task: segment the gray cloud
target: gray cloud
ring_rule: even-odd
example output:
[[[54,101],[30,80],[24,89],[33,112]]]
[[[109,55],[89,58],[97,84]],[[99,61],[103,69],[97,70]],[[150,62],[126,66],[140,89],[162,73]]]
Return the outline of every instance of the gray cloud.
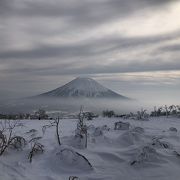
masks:
[[[176,32],[164,35],[158,36],[144,37],[140,38],[141,37],[134,38],[116,37],[112,36],[99,39],[99,38],[94,41],[87,41],[74,44],[66,45],[56,45],[40,44],[32,49],[32,48],[28,50],[13,50],[5,52],[0,52],[0,60],[9,59],[23,59],[23,61],[26,59],[34,59],[36,60],[44,58],[49,58],[58,57],[59,59],[63,58],[67,58],[84,57],[90,57],[97,56],[101,54],[105,54],[117,50],[121,51],[122,50],[140,47],[141,48],[142,48],[146,45],[152,45],[156,43],[161,42],[162,43],[166,41],[175,39],[180,36],[180,32],[178,31]],[[161,50],[175,50],[179,48],[178,44],[177,45],[169,46],[161,48]]]
[[[125,0],[127,1],[121,0],[114,0],[108,1],[110,0],[98,1],[80,1],[82,0],[68,1],[63,0],[59,1],[58,0],[48,1],[19,1],[15,0],[11,3],[10,0],[1,0],[1,12],[9,15],[14,17],[14,16],[26,18],[26,17],[35,18],[39,17],[43,18],[48,17],[55,18],[60,17],[58,18],[63,18],[67,21],[72,24],[79,25],[83,25],[87,27],[93,24],[93,25],[117,19],[121,17],[128,16],[143,8],[148,7],[157,8],[158,6],[162,6],[179,0]]]
[[[164,52],[170,52],[173,51],[171,52],[176,51],[180,51],[180,44],[174,44],[172,45],[168,45],[160,48],[157,50]]]
[[[124,59],[123,61],[128,63],[122,63],[122,60],[118,62],[106,65],[95,63],[79,61],[80,62],[65,62],[58,65],[51,65],[44,67],[38,66],[40,67],[34,67],[36,66],[29,67],[25,65],[20,67],[19,68],[19,64],[15,65],[8,69],[2,70],[1,72],[10,74],[15,75],[21,75],[26,74],[26,76],[53,76],[70,75],[75,76],[75,77],[79,75],[89,74],[93,75],[94,74],[105,74],[134,72],[145,72],[162,71],[166,71],[179,70],[180,68],[180,62],[177,61],[179,60],[172,60],[165,63],[163,63],[163,61],[159,59],[152,59],[154,58],[146,60],[143,62],[139,62],[138,59],[134,59],[128,62]]]
[[[85,74],[118,73],[169,70],[180,70],[180,63],[176,55],[169,59],[171,52],[178,53],[180,46],[171,42],[178,39],[180,34],[179,29],[155,35],[130,36],[129,34],[122,30],[122,33],[116,33],[121,27],[121,23],[129,18],[135,17],[138,12],[142,12],[141,16],[147,11],[153,14],[173,3],[179,1],[165,0],[103,0],[99,1],[91,0],[60,0],[62,1],[54,0],[50,1],[44,0],[36,0],[38,1],[29,0],[25,1],[21,0],[0,0],[0,83],[6,88],[17,88],[16,91],[23,89],[23,85],[29,83],[28,88],[33,87],[38,84],[42,80],[55,78],[59,76],[64,78],[68,76],[72,77]],[[111,27],[114,22],[119,22],[119,26],[115,27]],[[105,29],[98,30],[106,25]],[[133,30],[133,26],[128,27]],[[115,30],[112,33],[111,28]],[[48,82],[51,84],[56,82]],[[106,32],[109,27],[110,30]]]
[[[0,3],[0,15],[7,14],[9,10],[10,12],[11,9],[11,1],[9,0],[1,0]]]

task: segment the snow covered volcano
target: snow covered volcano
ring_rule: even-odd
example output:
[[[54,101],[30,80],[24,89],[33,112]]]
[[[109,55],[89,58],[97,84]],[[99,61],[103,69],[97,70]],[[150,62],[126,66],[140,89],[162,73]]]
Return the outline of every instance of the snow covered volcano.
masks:
[[[77,97],[96,98],[120,98],[126,100],[130,99],[117,93],[103,86],[94,80],[90,78],[80,77],[77,78],[68,83],[63,86],[56,89],[39,95],[39,97]]]

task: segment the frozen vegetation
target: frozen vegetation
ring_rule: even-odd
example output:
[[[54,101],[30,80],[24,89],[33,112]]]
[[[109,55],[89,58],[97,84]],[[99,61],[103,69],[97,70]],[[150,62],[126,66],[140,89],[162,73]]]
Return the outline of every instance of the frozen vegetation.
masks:
[[[151,180],[178,180],[180,176],[180,128],[179,117],[170,115],[158,117],[156,113],[155,117],[151,117],[146,114],[144,110],[140,111],[136,114],[132,114],[121,117],[96,117],[88,121],[81,108],[77,119],[65,119],[60,115],[57,119],[49,120],[0,120],[0,179],[5,180],[33,180],[37,179],[44,180],[71,180],[75,179],[86,180],[118,180],[122,179],[133,180],[138,180],[142,179]]]

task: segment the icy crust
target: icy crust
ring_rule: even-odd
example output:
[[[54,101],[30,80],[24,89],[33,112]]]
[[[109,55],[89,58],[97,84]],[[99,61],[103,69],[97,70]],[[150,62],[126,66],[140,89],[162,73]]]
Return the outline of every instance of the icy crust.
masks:
[[[51,91],[40,95],[40,96],[59,97],[108,97],[120,97],[126,99],[126,97],[120,95],[114,92],[98,83],[94,80],[90,78],[77,78],[68,83],[63,86]]]

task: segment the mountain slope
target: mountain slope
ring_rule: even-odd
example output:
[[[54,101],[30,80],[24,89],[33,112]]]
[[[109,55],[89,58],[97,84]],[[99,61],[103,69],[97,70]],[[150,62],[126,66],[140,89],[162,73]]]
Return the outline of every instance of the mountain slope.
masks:
[[[42,94],[38,96],[43,97],[79,97],[96,98],[115,98],[128,99],[128,98],[117,93],[103,86],[94,80],[90,78],[81,78],[79,77],[66,84],[63,86],[56,89]]]

